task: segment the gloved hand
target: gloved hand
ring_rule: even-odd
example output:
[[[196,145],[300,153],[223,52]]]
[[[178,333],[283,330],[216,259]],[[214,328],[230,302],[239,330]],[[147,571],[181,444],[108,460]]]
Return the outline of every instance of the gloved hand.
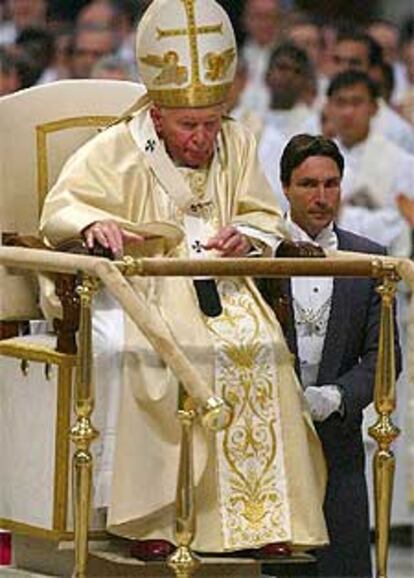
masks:
[[[325,421],[333,412],[340,411],[342,403],[342,394],[339,388],[334,385],[327,385],[318,387],[314,386],[310,386],[305,389],[304,394],[309,406],[310,413],[313,420],[320,422]]]

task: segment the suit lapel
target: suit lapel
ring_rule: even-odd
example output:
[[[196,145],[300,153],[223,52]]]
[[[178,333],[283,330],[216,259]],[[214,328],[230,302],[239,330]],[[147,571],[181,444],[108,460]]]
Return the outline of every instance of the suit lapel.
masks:
[[[330,376],[338,373],[341,361],[342,353],[344,349],[349,329],[349,325],[351,321],[349,313],[352,309],[350,307],[350,301],[352,294],[353,279],[334,278],[333,291],[331,308],[320,366],[318,376],[318,383],[325,383],[331,379]]]

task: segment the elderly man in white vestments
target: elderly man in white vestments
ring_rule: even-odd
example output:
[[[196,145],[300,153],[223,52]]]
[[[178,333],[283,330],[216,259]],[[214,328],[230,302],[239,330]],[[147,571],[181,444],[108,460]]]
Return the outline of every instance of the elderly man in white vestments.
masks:
[[[236,44],[227,13],[213,0],[154,0],[140,22],[137,37],[137,59],[148,94],[137,103],[135,113],[98,135],[70,159],[46,200],[40,226],[45,239],[52,245],[81,234],[89,247],[98,242],[118,256],[132,249],[145,251],[145,233],[153,226],[166,241],[157,254],[179,257],[235,256],[273,254],[285,232],[270,189],[257,164],[254,138],[240,125],[222,115],[236,65]],[[157,304],[175,340],[211,387],[233,406],[234,415],[229,428],[216,436],[198,427],[195,442],[195,469],[198,524],[194,548],[203,551],[233,551],[283,543],[294,546],[317,547],[328,542],[322,511],[325,471],[322,453],[280,327],[249,279],[210,280],[207,306],[202,293],[189,278],[160,278],[130,281],[151,304]],[[97,462],[106,469],[96,480],[95,505],[108,507],[108,529],[129,538],[173,540],[174,504],[180,437],[176,418],[178,382],[140,332],[104,293],[96,299],[95,334],[98,416],[103,434]],[[102,401],[110,404],[110,409],[98,408]]]

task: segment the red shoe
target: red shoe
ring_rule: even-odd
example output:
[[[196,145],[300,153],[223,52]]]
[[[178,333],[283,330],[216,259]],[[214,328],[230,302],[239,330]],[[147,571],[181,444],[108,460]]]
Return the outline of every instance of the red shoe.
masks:
[[[130,556],[143,561],[155,561],[164,562],[176,549],[176,547],[168,541],[160,539],[152,539],[148,540],[140,540],[132,541],[130,548]]]
[[[0,529],[0,566],[9,565],[11,564],[12,551],[11,544],[11,535],[9,532]]]
[[[293,553],[290,547],[287,543],[279,542],[281,543],[271,543],[264,546],[255,551],[254,557],[258,559],[270,559],[289,556]]]

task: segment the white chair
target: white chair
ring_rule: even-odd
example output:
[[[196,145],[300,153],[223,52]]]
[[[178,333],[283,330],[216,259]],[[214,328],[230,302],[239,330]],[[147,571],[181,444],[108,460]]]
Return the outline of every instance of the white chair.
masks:
[[[56,336],[52,333],[0,340],[0,430],[1,452],[0,497],[0,528],[10,529],[14,533],[22,533],[59,540],[72,537],[69,426],[72,421],[72,378],[75,361],[74,355],[56,350]],[[132,82],[101,80],[68,80],[28,89],[0,99],[0,223],[3,241],[12,234],[37,235],[39,216],[45,196],[70,154],[137,101],[144,92],[143,86]],[[0,267],[0,323],[41,318],[37,277]]]

